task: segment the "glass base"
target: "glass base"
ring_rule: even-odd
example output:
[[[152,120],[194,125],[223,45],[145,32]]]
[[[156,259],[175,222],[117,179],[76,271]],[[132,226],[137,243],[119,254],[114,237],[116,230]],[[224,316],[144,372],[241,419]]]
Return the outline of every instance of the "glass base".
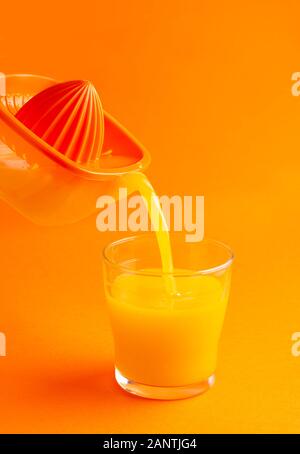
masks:
[[[168,400],[183,399],[191,397],[196,396],[205,392],[213,386],[215,382],[215,375],[212,375],[207,379],[199,383],[191,384],[193,385],[167,387],[153,386],[135,382],[129,379],[122,375],[116,367],[115,372],[115,377],[117,382],[121,388],[129,393],[133,394],[137,396],[152,399]]]

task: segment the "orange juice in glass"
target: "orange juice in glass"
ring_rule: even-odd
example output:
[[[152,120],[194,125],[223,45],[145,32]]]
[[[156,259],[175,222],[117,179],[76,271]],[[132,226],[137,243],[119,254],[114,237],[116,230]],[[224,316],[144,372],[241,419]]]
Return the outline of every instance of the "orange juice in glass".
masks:
[[[233,255],[229,247],[217,241],[206,240],[196,243],[188,243],[172,237],[173,272],[169,275],[162,271],[160,253],[156,243],[155,235],[151,233],[124,239],[108,245],[104,251],[105,289],[113,332],[115,348],[115,370],[116,380],[122,388],[131,393],[144,397],[159,399],[174,399],[190,397],[202,393],[211,387],[214,382],[219,341],[229,295],[232,262]],[[166,279],[173,279],[176,292],[170,292],[170,287],[166,283]]]

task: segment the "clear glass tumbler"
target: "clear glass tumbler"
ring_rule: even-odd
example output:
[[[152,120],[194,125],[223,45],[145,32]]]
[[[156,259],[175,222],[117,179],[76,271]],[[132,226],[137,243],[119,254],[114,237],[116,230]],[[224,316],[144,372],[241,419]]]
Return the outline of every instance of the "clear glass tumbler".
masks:
[[[164,274],[161,268],[161,258],[154,233],[129,237],[110,244],[104,249],[104,284],[114,339],[115,351],[115,374],[118,384],[126,391],[142,397],[157,399],[180,399],[200,394],[210,388],[214,383],[219,341],[229,295],[233,254],[230,248],[221,242],[206,239],[196,243],[188,243],[177,237],[172,238],[174,273]],[[170,293],[170,288],[176,289]]]

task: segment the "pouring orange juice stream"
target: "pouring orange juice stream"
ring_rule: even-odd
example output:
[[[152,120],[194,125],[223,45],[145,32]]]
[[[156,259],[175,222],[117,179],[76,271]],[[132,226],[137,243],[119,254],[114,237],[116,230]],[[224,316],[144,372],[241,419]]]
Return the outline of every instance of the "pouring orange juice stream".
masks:
[[[169,296],[171,301],[173,295],[177,293],[175,280],[172,274],[174,271],[171,246],[168,228],[165,218],[160,205],[159,199],[147,177],[144,174],[135,172],[136,173],[129,173],[121,177],[119,183],[120,185],[125,184],[129,191],[130,192],[138,191],[144,199],[146,206],[147,207],[157,240],[161,258],[163,277],[167,293]],[[154,210],[151,209],[152,206]]]

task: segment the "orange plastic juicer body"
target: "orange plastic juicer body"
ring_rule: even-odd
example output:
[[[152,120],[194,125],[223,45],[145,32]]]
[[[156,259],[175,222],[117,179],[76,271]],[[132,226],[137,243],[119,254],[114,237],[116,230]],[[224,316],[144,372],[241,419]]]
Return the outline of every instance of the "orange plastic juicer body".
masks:
[[[37,224],[46,225],[60,225],[72,223],[85,218],[95,212],[97,198],[103,194],[114,194],[118,183],[118,177],[132,171],[141,171],[146,168],[150,161],[149,154],[137,140],[111,116],[104,111],[104,136],[101,155],[97,161],[97,166],[93,161],[87,164],[79,160],[74,160],[50,145],[25,125],[15,116],[25,103],[38,93],[47,88],[56,85],[57,81],[46,77],[30,75],[0,75],[0,197],[22,214]]]

